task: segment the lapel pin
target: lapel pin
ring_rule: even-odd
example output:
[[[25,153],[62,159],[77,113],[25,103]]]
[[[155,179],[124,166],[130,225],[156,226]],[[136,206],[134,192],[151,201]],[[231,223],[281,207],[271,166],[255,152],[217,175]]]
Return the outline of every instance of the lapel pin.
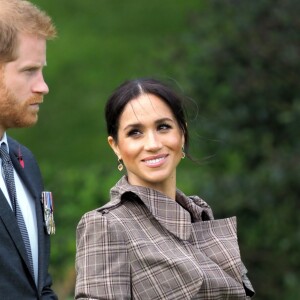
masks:
[[[20,148],[20,147],[19,145],[18,156],[19,157],[17,157],[20,164],[23,169],[25,166],[24,162]]]

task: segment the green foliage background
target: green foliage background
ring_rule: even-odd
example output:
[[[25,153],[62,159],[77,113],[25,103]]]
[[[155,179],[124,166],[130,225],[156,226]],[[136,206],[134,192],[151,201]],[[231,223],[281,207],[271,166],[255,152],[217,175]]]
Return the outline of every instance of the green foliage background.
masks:
[[[51,271],[54,281],[54,287],[61,299],[72,299],[74,289],[75,229],[82,214],[103,204],[108,200],[109,190],[120,176],[115,158],[108,146],[103,115],[104,104],[111,91],[125,79],[144,76],[153,76],[173,82],[186,95],[193,156],[200,159],[200,165],[184,160],[178,170],[178,186],[187,194],[197,194],[209,202],[218,218],[237,215],[241,253],[257,293],[256,299],[299,299],[299,236],[299,121],[300,117],[299,86],[299,41],[300,25],[298,15],[300,6],[297,0],[253,1],[217,0],[205,1],[141,0],[55,1],[35,0],[34,2],[49,13],[56,23],[59,35],[57,39],[48,43],[48,66],[44,72],[51,91],[41,108],[39,124],[31,129],[12,130],[10,134],[32,149],[40,163],[46,188],[54,193],[57,233],[52,239]]]

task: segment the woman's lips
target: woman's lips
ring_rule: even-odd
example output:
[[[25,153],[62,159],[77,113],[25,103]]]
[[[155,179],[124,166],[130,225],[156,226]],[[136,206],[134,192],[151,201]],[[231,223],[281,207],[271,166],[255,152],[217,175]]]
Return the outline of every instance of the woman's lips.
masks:
[[[160,156],[150,157],[146,158],[142,160],[147,166],[152,167],[158,167],[160,166],[165,162],[168,155],[158,155]]]

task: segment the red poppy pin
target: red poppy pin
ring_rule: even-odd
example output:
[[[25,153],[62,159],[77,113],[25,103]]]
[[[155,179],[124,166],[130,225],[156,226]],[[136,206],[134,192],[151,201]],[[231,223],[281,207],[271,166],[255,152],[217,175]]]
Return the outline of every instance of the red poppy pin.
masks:
[[[22,168],[26,167],[25,166],[24,162],[20,148],[19,146],[18,156],[18,160]]]

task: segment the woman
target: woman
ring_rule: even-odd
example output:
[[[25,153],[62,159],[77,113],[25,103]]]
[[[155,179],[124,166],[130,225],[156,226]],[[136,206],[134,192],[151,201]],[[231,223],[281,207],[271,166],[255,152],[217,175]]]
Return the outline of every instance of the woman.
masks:
[[[108,134],[108,142],[118,158],[120,172],[125,165],[127,173],[111,190],[110,201],[102,207],[83,215],[77,229],[77,242],[76,265],[77,274],[75,299],[240,299],[247,299],[254,294],[251,284],[246,276],[246,269],[241,261],[237,240],[235,218],[213,220],[213,214],[206,202],[196,196],[187,197],[176,186],[176,170],[177,166],[188,150],[189,137],[181,99],[167,86],[157,80],[149,79],[140,79],[124,82],[110,97],[106,106],[106,118]]]

